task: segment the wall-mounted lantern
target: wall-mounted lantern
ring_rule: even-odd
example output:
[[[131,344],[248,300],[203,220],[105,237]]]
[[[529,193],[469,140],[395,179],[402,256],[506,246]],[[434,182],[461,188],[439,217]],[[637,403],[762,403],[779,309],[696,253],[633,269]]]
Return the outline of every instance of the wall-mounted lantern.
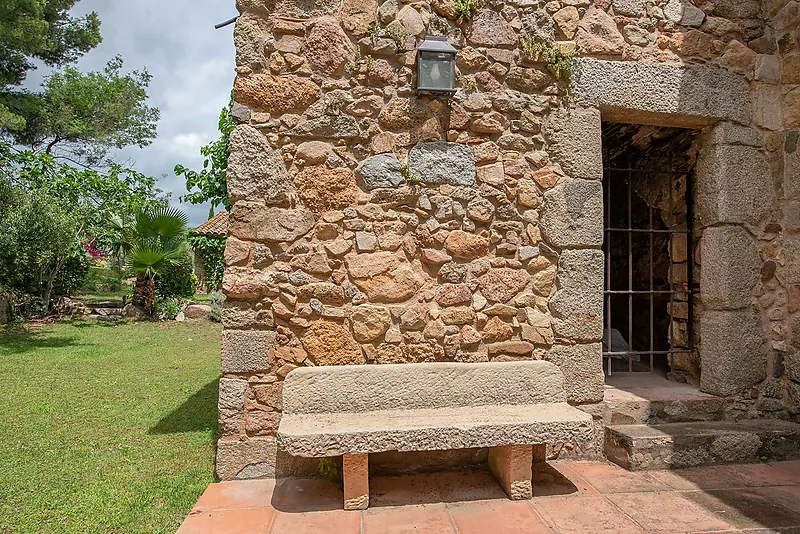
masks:
[[[421,95],[442,96],[451,96],[456,92],[455,83],[455,59],[457,50],[449,44],[446,37],[426,36],[418,47],[417,62],[417,94]]]

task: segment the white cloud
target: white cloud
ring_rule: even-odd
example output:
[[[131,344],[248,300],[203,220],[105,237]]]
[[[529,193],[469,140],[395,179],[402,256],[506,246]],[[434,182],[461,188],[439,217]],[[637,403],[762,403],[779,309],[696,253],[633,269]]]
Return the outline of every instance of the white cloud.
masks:
[[[160,108],[162,116],[158,130],[159,137],[145,149],[129,148],[118,153],[119,159],[132,161],[139,171],[159,178],[159,187],[172,193],[173,202],[178,205],[178,197],[185,194],[184,181],[173,174],[173,168],[178,163],[200,169],[203,161],[198,149],[218,136],[217,127],[219,112],[229,101],[234,74],[234,50],[232,40],[232,26],[219,30],[214,29],[213,24],[229,19],[236,14],[234,3],[214,0],[141,0],[132,1],[80,0],[73,13],[81,14],[96,10],[102,22],[103,43],[80,60],[79,65],[82,70],[98,70],[117,53],[123,56],[126,70],[146,68],[154,76],[149,91],[151,104]],[[208,206],[179,205],[190,214],[192,226],[206,221]]]
[[[172,153],[176,157],[178,162],[192,160],[196,159],[198,155],[198,147],[205,145],[211,140],[210,136],[192,132],[187,134],[180,134],[175,136],[166,143],[165,149]]]

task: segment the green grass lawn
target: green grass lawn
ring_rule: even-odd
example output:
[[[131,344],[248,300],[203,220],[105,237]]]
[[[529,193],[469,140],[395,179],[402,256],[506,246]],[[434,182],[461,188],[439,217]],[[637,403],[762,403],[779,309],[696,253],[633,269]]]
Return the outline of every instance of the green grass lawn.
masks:
[[[208,483],[214,481],[213,461],[217,427],[216,402],[219,373],[220,326],[210,323],[160,323],[112,324],[83,321],[35,328],[0,327],[0,533],[101,532],[106,533],[151,532],[174,532]]]
[[[132,290],[122,290],[115,292],[101,292],[87,293],[80,295],[76,295],[74,298],[85,303],[87,306],[101,302],[115,301],[121,306],[124,296],[128,296],[129,300],[132,296]]]

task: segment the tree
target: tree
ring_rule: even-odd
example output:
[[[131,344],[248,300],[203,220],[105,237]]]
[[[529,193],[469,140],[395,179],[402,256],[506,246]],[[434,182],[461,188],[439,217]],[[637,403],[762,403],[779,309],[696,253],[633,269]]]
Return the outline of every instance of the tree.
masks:
[[[104,159],[109,149],[135,145],[141,147],[149,145],[156,136],[156,128],[160,113],[158,109],[147,105],[147,89],[152,78],[146,69],[123,75],[123,59],[119,55],[110,61],[102,71],[85,73],[69,66],[44,78],[42,93],[15,92],[0,98],[8,109],[25,118],[26,122],[24,129],[8,132],[15,143],[71,160],[81,165],[96,165]]]
[[[105,170],[79,169],[59,162],[51,155],[24,150],[20,151],[0,142],[0,178],[26,190],[44,192],[84,222],[86,235],[97,241],[98,247],[107,248],[111,244],[113,227],[109,223],[112,214],[132,223],[136,214],[142,210],[166,205],[169,197],[155,186],[156,180],[137,171],[114,164]]]
[[[23,291],[40,293],[45,304],[44,311],[48,312],[54,282],[65,262],[72,257],[83,240],[92,240],[107,251],[115,239],[115,227],[109,222],[113,213],[127,221],[134,221],[138,212],[166,206],[167,198],[155,185],[155,179],[116,165],[103,172],[87,169],[80,170],[57,162],[54,157],[42,152],[20,151],[0,142],[0,211],[0,218],[3,222],[2,232],[14,238],[1,244],[0,262],[6,266],[4,274],[0,268],[0,274],[5,283]],[[71,225],[69,247],[62,238],[65,227]],[[62,232],[52,235],[47,232]]]
[[[230,150],[230,135],[236,126],[233,120],[231,113],[233,102],[231,101],[228,106],[221,111],[218,126],[221,135],[219,139],[201,148],[200,152],[205,158],[202,171],[198,172],[188,169],[182,165],[176,165],[174,171],[177,176],[185,176],[187,194],[181,197],[181,201],[187,201],[193,204],[211,203],[210,216],[214,214],[215,208],[221,205],[230,211],[230,204],[227,193],[227,169]]]
[[[45,314],[49,311],[55,280],[64,262],[75,252],[81,230],[80,222],[43,191],[26,192],[19,189],[14,196],[15,203],[0,215],[0,277],[9,285],[40,294]]]
[[[188,216],[178,209],[166,207],[145,210],[137,214],[135,225],[126,231],[125,243],[122,248],[126,250],[128,265],[138,274],[134,290],[134,304],[142,306],[148,314],[152,314],[155,295],[155,279],[159,272],[180,261],[187,253],[186,233],[188,221]]]
[[[79,18],[72,17],[69,12],[78,0],[4,0],[0,5],[0,90],[5,92],[9,86],[18,86],[23,82],[28,72],[36,67],[34,61],[39,60],[52,67],[59,67],[73,62],[101,42],[99,18],[95,12]],[[0,128],[18,130],[25,127],[24,118],[0,102]]]

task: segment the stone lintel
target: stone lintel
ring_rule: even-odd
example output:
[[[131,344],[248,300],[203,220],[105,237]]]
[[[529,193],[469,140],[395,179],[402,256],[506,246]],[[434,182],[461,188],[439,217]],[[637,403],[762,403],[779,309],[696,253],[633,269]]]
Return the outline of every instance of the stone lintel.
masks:
[[[750,124],[752,117],[752,93],[746,79],[742,76],[721,68],[703,65],[692,65],[599,60],[586,58],[578,60],[578,66],[572,78],[572,88],[577,102],[582,105],[599,108],[605,120],[630,123],[683,127],[705,127],[721,120]]]

